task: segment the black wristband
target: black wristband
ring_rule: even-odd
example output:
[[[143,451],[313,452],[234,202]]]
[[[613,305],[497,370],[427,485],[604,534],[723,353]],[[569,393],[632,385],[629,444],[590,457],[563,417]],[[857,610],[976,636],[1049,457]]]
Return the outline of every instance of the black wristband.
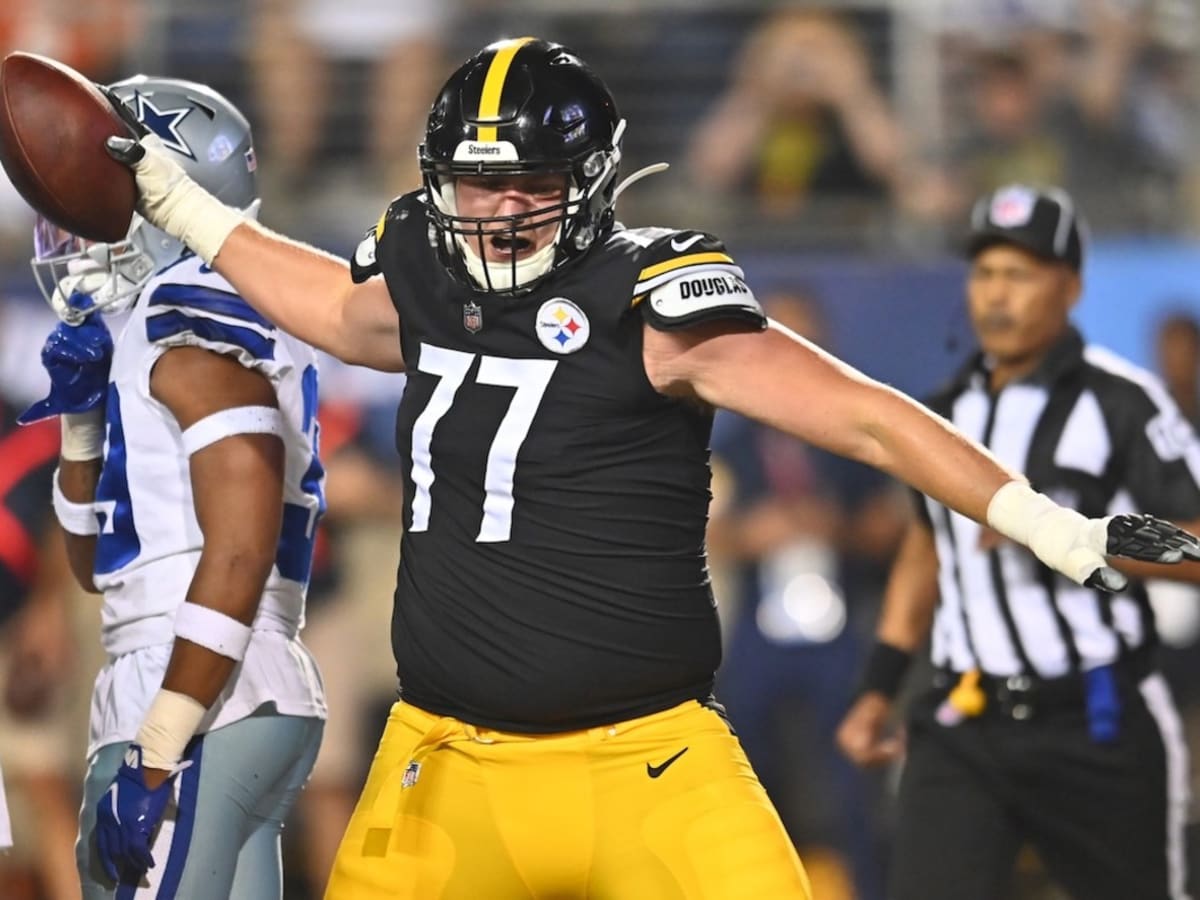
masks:
[[[861,695],[868,692],[878,692],[890,700],[894,699],[912,660],[912,653],[878,640],[870,652],[857,694]]]

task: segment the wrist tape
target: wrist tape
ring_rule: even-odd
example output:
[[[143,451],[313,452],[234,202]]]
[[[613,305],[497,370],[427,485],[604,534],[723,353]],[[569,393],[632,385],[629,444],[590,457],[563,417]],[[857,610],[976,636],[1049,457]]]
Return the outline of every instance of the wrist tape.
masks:
[[[71,501],[63,494],[60,483],[60,470],[56,468],[52,482],[52,501],[55,515],[63,529],[70,534],[81,536],[90,536],[98,534],[99,528],[95,513],[94,503]]]
[[[218,654],[237,661],[242,661],[252,636],[252,628],[227,615],[212,608],[185,601],[176,611],[174,627],[175,635],[206,648]]]
[[[242,213],[226,205],[193,181],[169,154],[159,137],[151,134],[141,138],[144,150],[140,159],[132,165],[139,191],[139,210],[151,223],[184,243],[211,266],[225,240],[236,227],[246,221]]]
[[[62,435],[60,453],[61,458],[70,461],[88,461],[102,458],[105,436],[105,411],[102,407],[81,413],[64,413],[60,415],[60,422]]]
[[[172,770],[180,760],[186,747],[206,713],[206,708],[197,700],[188,695],[165,689],[159,690],[144,718],[134,740],[143,748],[142,762],[144,767],[157,769]]]
[[[282,437],[284,424],[282,413],[276,407],[260,406],[242,406],[221,410],[199,420],[182,432],[183,450],[189,456],[210,445],[227,437],[239,434],[274,434]]]
[[[242,213],[224,204],[189,178],[180,182],[163,200],[156,215],[163,223],[160,227],[169,234],[174,234],[187,246],[211,266],[222,246],[234,229],[246,221]]]
[[[1088,519],[1076,511],[1059,505],[1043,494],[1037,493],[1026,482],[1015,480],[1004,484],[991,498],[987,511],[987,523],[1000,534],[1026,546],[1046,565],[1066,575],[1083,585],[1095,569],[1105,564],[1109,518]]]

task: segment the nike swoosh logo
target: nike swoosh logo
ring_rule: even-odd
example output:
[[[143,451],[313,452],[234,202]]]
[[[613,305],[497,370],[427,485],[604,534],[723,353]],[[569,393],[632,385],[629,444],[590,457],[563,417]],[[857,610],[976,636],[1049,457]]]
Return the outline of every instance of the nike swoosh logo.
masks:
[[[677,252],[682,252],[703,239],[705,235],[694,235],[686,240],[680,241],[674,238],[670,242],[671,248]]]
[[[118,786],[112,783],[105,795],[109,798],[111,811],[114,819],[118,825],[122,824],[118,809]]]
[[[657,778],[662,775],[664,771],[683,755],[689,748],[685,747],[658,766],[654,766],[647,762],[647,773],[650,778]]]

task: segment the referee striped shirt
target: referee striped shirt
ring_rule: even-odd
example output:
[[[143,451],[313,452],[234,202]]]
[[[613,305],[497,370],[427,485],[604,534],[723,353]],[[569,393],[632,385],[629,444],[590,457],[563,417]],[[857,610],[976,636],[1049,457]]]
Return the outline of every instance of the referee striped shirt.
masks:
[[[1002,462],[1025,473],[1034,488],[1092,518],[1122,512],[1145,512],[1177,521],[1200,518],[1200,443],[1158,379],[1099,346],[1086,346],[1073,328],[1053,347],[1036,371],[992,394],[983,357],[973,358],[949,387],[930,401],[930,407],[991,450]],[[979,524],[926,497],[920,497],[919,512],[933,532],[938,553],[940,598],[932,634],[933,664],[959,672],[975,668],[996,676],[1023,674],[1052,678],[1110,663],[1157,641],[1153,614],[1140,585],[1116,597],[1084,588],[1046,568],[1027,549],[1003,540]]]

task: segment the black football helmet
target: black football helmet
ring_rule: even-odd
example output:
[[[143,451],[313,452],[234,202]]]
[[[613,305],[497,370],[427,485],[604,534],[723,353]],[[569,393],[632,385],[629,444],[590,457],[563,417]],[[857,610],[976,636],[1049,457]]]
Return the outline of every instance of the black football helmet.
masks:
[[[432,107],[419,157],[430,214],[430,237],[443,264],[454,278],[475,291],[506,295],[521,294],[582,255],[611,230],[614,219],[615,183],[624,124],[609,89],[587,65],[563,46],[531,37],[494,42],[467,61],[449,78]],[[481,218],[458,215],[454,185],[458,176],[537,174],[562,173],[567,188],[563,202],[520,215]],[[553,242],[528,257],[500,263],[485,260],[484,239],[501,233],[516,244],[525,233],[555,221],[559,226]]]

